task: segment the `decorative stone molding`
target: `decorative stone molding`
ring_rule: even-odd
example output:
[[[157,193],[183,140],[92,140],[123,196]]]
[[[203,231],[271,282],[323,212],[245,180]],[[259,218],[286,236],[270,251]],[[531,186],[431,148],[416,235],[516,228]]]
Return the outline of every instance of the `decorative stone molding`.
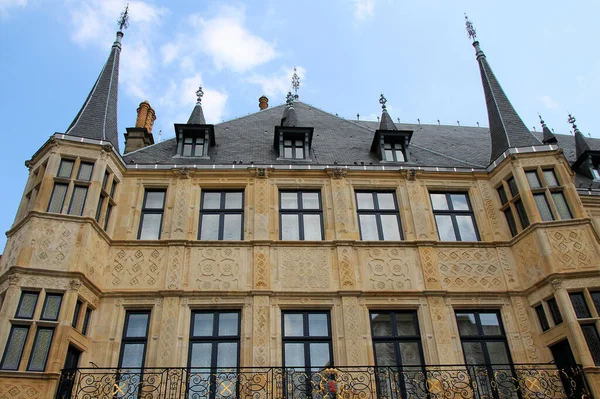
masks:
[[[339,179],[344,178],[347,174],[347,170],[343,168],[337,167],[335,168],[330,168],[326,169],[326,171],[331,178],[335,179]]]
[[[18,274],[12,274],[7,278],[9,286],[19,286],[22,280],[20,275]]]
[[[550,282],[554,290],[557,290],[563,288],[562,285],[562,280],[556,279],[552,279]]]

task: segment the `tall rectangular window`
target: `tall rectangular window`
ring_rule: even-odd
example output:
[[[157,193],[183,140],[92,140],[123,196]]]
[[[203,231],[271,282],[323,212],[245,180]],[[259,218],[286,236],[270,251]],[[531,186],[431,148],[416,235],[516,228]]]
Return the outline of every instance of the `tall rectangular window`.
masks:
[[[160,239],[164,209],[166,190],[162,189],[147,189],[144,196],[139,230],[138,235],[138,239],[145,240],[155,240]]]
[[[449,192],[441,193],[431,192],[430,196],[439,236],[440,241],[478,241],[479,237],[475,222],[475,219],[467,193],[457,193]]]
[[[68,188],[68,184],[64,183],[55,183],[51,195],[47,210],[47,212],[57,213],[61,212],[64,205],[66,194]]]
[[[321,199],[321,193],[318,191],[280,191],[280,239],[285,240],[323,240],[323,221]]]
[[[93,167],[94,167],[94,163],[90,162],[82,162],[84,161],[80,162],[79,168],[77,176],[77,180],[86,181],[90,181],[92,177]]]
[[[36,371],[40,372],[45,370],[54,332],[54,328],[44,327],[38,327],[34,341],[27,369],[29,371]]]
[[[82,327],[82,331],[81,331],[83,335],[87,335],[89,324],[91,318],[92,310],[91,308],[87,307],[85,312],[84,319]]]
[[[15,318],[32,319],[34,314],[38,299],[39,293],[37,292],[23,291],[19,302]]]
[[[391,192],[356,192],[356,199],[361,238],[363,240],[402,240],[402,234],[398,206],[395,193]]]
[[[586,342],[596,366],[600,366],[600,337],[596,328],[595,324],[582,324],[581,326],[582,332],[585,338]]]
[[[5,370],[18,370],[23,350],[29,330],[29,326],[13,325],[8,338],[2,360],[0,364],[0,369]]]
[[[550,328],[544,309],[542,304],[536,306],[535,309],[542,331],[546,331]]]
[[[574,292],[569,294],[570,299],[576,314],[576,317],[579,319],[591,318],[592,316],[589,308],[587,305],[583,292]]]
[[[138,398],[143,379],[143,369],[145,362],[146,350],[148,338],[150,318],[150,311],[127,311],[125,317],[125,321],[122,338],[118,366],[120,370],[121,374],[117,376],[116,386],[120,386],[124,393],[122,397]]]
[[[44,303],[42,310],[41,320],[56,321],[58,320],[63,295],[59,294],[47,293],[45,298]]]
[[[557,219],[571,219],[572,215],[563,192],[564,188],[560,183],[553,169],[546,169],[538,168],[534,170],[529,170],[525,172],[531,190],[542,221],[551,221]]]
[[[561,313],[556,300],[554,297],[551,298],[547,300],[548,307],[554,323],[556,325],[560,324],[564,321],[563,320]]]
[[[201,196],[200,217],[199,240],[241,240],[243,236],[243,192],[239,191],[203,191]]]
[[[68,214],[74,215],[81,216],[83,213],[85,202],[87,196],[88,188],[87,186],[83,186],[75,185],[73,191],[70,204],[68,210]]]
[[[79,319],[81,311],[82,305],[83,307],[83,303],[81,300],[77,300],[73,316],[72,322],[72,326],[73,328],[77,328],[77,326]]]
[[[57,175],[57,177],[68,179],[70,179],[72,175],[72,173],[74,166],[75,161],[70,159],[61,159],[61,161]]]

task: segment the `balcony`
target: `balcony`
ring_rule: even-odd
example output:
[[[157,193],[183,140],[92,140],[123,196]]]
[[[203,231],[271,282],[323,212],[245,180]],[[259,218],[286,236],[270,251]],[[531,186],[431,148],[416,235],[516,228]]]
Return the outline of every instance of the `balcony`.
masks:
[[[519,364],[515,365],[480,365],[389,367],[341,367],[322,369],[311,372],[296,369],[270,368],[211,369],[169,368],[118,369],[112,368],[84,368],[63,370],[61,376],[56,399],[120,398],[135,399],[173,399],[177,398],[206,399],[365,399],[375,398],[396,399],[468,399],[556,399],[560,398],[579,399],[591,398],[581,366],[559,368],[550,364]]]

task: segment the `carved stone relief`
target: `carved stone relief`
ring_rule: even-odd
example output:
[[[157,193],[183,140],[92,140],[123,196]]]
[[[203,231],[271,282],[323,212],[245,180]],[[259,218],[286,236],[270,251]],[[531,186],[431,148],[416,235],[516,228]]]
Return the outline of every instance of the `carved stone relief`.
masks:
[[[544,271],[541,263],[541,259],[539,251],[532,251],[531,248],[537,248],[537,244],[533,234],[529,234],[517,243],[514,247],[518,264],[518,272],[525,286],[528,287],[536,283],[542,279],[544,275]]]
[[[254,300],[253,313],[253,350],[254,366],[272,366],[269,363],[269,316],[270,312],[269,301],[269,297],[265,296],[256,296]]]
[[[270,247],[260,247],[256,246],[258,247],[254,247],[254,272],[253,276],[255,289],[270,289]]]
[[[444,287],[448,289],[469,290],[498,290],[506,288],[502,272],[495,250],[482,248],[480,249],[461,248],[459,249],[446,249],[438,251],[438,261],[440,273],[442,277]]]
[[[241,283],[242,277],[241,275],[242,265],[246,264],[245,259],[246,249],[234,248],[200,248],[192,250],[190,273],[190,284],[197,289],[202,290],[238,290],[243,288]]]
[[[328,250],[324,249],[312,248],[308,249],[304,248],[282,248],[278,251],[279,255],[279,280],[283,289],[329,289],[331,278],[330,274]]]
[[[364,275],[368,285],[366,288],[372,290],[411,290],[416,288],[415,275],[416,266],[415,251],[411,249],[387,248],[377,248],[373,249],[369,249],[363,252],[361,262],[366,268]]]
[[[453,347],[451,334],[448,326],[449,321],[447,316],[448,314],[448,309],[443,299],[439,297],[430,297],[428,299],[431,315],[433,322],[433,326],[440,364],[455,364],[458,356],[454,356],[455,351]]]
[[[512,301],[515,312],[517,316],[518,326],[521,339],[525,348],[528,359],[529,362],[534,363],[538,362],[539,358],[530,327],[532,323],[529,319],[526,308],[525,307],[526,305],[524,301],[521,297],[513,297]]]
[[[191,180],[189,178],[189,174],[182,173],[177,181],[177,187],[174,210],[173,225],[173,233],[172,238],[185,238],[186,232],[186,223],[188,219],[188,214],[189,208]]]
[[[364,345],[361,345],[361,327],[360,318],[361,308],[358,302],[358,299],[353,297],[342,297],[342,303],[344,326],[344,333],[347,356],[348,364],[353,365],[363,364],[362,358],[367,356],[361,356],[361,351],[364,351]]]
[[[340,277],[340,281],[341,289],[351,289],[355,288],[355,269],[353,259],[353,249],[349,247],[337,247],[337,259]]]
[[[52,220],[45,220],[35,223],[31,244],[34,250],[31,261],[31,266],[41,267],[45,269],[65,270],[69,267],[74,250],[77,233],[80,225],[76,223],[60,222]]]
[[[434,257],[434,252],[433,248],[427,247],[420,247],[419,251],[421,263],[425,280],[425,286],[429,289],[441,289],[440,280],[439,269],[436,263],[436,259]]]
[[[268,224],[269,198],[269,191],[268,193],[269,183],[268,179],[263,178],[255,179],[255,184],[254,188],[255,192],[255,230],[254,235],[256,239],[266,239],[269,237]]]
[[[27,224],[20,227],[8,240],[1,261],[1,265],[0,272],[4,272],[8,267],[15,266],[17,262],[17,258],[19,253],[22,248],[30,245],[28,237],[30,231],[29,227],[31,222],[28,222]]]
[[[21,399],[30,399],[39,398],[43,397],[42,391],[42,387],[39,386],[39,384],[28,384],[23,382],[7,383],[0,383],[0,397],[4,398]]]
[[[479,182],[480,191],[482,195],[482,199],[485,211],[491,225],[495,239],[500,239],[502,236],[500,224],[498,217],[498,210],[493,200],[492,195],[492,190],[488,182],[483,180]]]
[[[181,273],[184,255],[184,247],[169,247],[169,255],[168,268],[165,287],[170,290],[177,289],[181,289]]]
[[[347,186],[343,178],[334,178],[332,181],[332,185],[334,208],[335,221],[337,226],[337,231],[342,234],[346,234],[351,224],[351,220],[349,217],[349,205],[350,201],[348,197]]]
[[[129,247],[112,249],[113,258],[108,267],[110,271],[105,280],[105,286],[108,288],[149,288],[154,287],[159,288],[164,278],[164,274],[166,259],[166,248],[142,248],[138,249]]]
[[[425,239],[429,238],[429,228],[428,224],[429,216],[426,212],[426,205],[428,202],[423,195],[423,189],[421,185],[418,181],[407,180],[408,193],[414,220],[416,233],[419,239]]]
[[[176,354],[176,339],[179,309],[179,297],[165,297],[162,301],[162,310],[160,336],[159,354],[160,364],[164,365],[175,364]]]
[[[548,230],[547,234],[551,243],[555,259],[558,261],[560,271],[569,271],[570,269],[585,268],[590,268],[598,264],[593,261],[595,254],[590,244],[586,231],[580,228],[574,228],[566,230]]]

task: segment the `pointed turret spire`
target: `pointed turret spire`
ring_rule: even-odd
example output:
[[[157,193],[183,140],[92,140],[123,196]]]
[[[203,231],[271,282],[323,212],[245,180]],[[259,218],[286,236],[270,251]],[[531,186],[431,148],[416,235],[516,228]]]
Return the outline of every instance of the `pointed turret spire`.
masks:
[[[576,156],[578,160],[586,151],[590,151],[591,149],[585,137],[578,128],[576,124],[576,118],[569,114],[568,121],[572,125],[574,133],[575,138]]]
[[[545,122],[540,114],[538,114],[543,130],[543,135],[542,142],[545,144],[552,144],[557,143],[557,140],[554,134],[547,126]]]
[[[112,46],[108,59],[101,71],[99,76],[82,107],[65,133],[71,135],[110,142],[118,152],[118,134],[117,113],[118,91],[119,63],[121,48],[121,40],[124,35],[122,31],[128,27],[128,5],[118,20],[119,29],[116,35],[116,39]]]
[[[473,45],[476,51],[476,57],[479,64],[488,113],[489,125],[491,140],[491,161],[493,161],[509,148],[534,146],[541,144],[539,140],[533,136],[521,119],[511,104],[495,76],[488,62],[484,53],[481,49],[477,40],[477,35],[472,23],[465,13],[466,27],[469,38],[473,39]]]
[[[196,90],[197,101],[188,121],[187,124],[206,124],[206,123],[201,102],[204,93],[201,85],[197,91]]]
[[[382,115],[380,121],[380,125],[379,130],[397,130],[397,128],[389,114],[386,107],[387,100],[384,95],[383,92],[380,97],[379,102],[382,106]]]

